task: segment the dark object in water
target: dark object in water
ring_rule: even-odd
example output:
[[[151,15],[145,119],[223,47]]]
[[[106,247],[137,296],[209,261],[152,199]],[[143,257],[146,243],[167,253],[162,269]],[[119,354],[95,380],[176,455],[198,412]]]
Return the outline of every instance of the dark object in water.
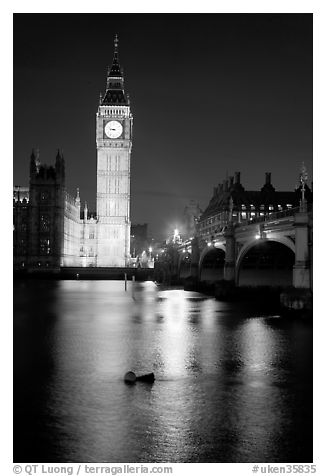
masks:
[[[124,381],[127,383],[132,384],[136,382],[136,376],[134,372],[129,371],[129,372],[126,373],[124,377]]]
[[[134,372],[130,371],[125,374],[124,379],[125,383],[132,384],[134,384],[136,381],[137,380],[150,383],[153,383],[155,379],[154,373],[150,373],[142,375],[137,377]]]
[[[136,377],[136,380],[146,382],[150,382],[150,383],[154,382],[155,378],[154,373],[149,373],[144,375]]]

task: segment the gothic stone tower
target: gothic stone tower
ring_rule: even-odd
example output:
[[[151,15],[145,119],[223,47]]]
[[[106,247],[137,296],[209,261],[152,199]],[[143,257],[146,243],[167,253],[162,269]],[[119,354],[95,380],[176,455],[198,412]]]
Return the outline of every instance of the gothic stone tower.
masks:
[[[114,53],[112,65],[108,70],[106,92],[100,99],[96,120],[97,162],[97,212],[98,224],[97,267],[123,267],[128,265],[130,253],[130,159],[132,144],[132,116],[130,109],[129,99],[124,90],[124,79],[118,56],[118,39],[116,35],[114,42]]]
[[[29,211],[28,242],[28,262],[27,264],[29,268],[52,269],[59,269],[63,250],[64,230],[65,186],[65,162],[62,154],[58,149],[55,165],[49,167],[40,163],[38,155],[32,152],[30,163]]]

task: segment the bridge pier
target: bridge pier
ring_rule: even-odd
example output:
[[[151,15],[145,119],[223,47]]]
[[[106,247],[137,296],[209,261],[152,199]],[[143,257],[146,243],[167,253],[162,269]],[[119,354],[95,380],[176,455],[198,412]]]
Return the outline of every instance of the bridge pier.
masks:
[[[294,215],[295,237],[295,263],[293,269],[293,286],[296,288],[311,288],[311,274],[309,250],[309,219],[307,211],[301,211]]]
[[[225,258],[224,273],[224,279],[227,281],[231,281],[235,282],[235,243],[234,228],[232,223],[230,223],[227,228],[225,232],[226,248]]]
[[[198,238],[194,237],[191,243],[191,250],[192,248],[191,257],[191,277],[196,281],[200,280],[199,279],[199,264],[200,252],[199,247]]]

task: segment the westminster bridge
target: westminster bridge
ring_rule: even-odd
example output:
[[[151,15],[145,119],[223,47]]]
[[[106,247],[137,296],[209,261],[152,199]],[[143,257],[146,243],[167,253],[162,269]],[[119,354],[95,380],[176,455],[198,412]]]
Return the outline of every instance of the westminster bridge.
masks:
[[[208,242],[198,237],[168,246],[163,255],[155,264],[156,276],[162,280],[168,281],[172,278],[184,280],[191,277],[200,282],[214,282],[220,280],[233,282],[237,286],[255,286],[259,285],[276,286],[287,286],[292,285],[296,288],[312,289],[312,239],[313,225],[312,206],[303,206],[237,223],[231,221],[218,232],[214,234]]]

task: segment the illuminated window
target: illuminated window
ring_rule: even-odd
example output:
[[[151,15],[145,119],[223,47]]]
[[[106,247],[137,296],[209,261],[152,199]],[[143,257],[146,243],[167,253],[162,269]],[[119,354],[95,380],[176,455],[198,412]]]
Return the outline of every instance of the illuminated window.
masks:
[[[255,206],[252,204],[251,203],[250,208],[251,210],[255,210]]]
[[[51,253],[50,240],[48,239],[41,239],[40,242],[40,254],[43,255],[49,255]]]
[[[241,207],[242,210],[246,210],[246,205],[244,204],[242,204]]]
[[[268,209],[270,210],[268,211],[273,211],[274,209],[273,205],[269,205]]]
[[[246,214],[247,213],[243,212],[242,211],[241,216],[243,219],[246,219]]]
[[[286,206],[289,210],[290,209],[292,208],[292,204],[286,204]]]
[[[281,211],[282,211],[282,205],[278,204],[278,210]]]
[[[265,206],[263,205],[265,204],[261,204],[260,206],[260,210],[263,211],[264,211]]]
[[[40,218],[40,231],[43,232],[48,232],[50,229],[50,223],[49,216],[45,214],[42,214]]]

